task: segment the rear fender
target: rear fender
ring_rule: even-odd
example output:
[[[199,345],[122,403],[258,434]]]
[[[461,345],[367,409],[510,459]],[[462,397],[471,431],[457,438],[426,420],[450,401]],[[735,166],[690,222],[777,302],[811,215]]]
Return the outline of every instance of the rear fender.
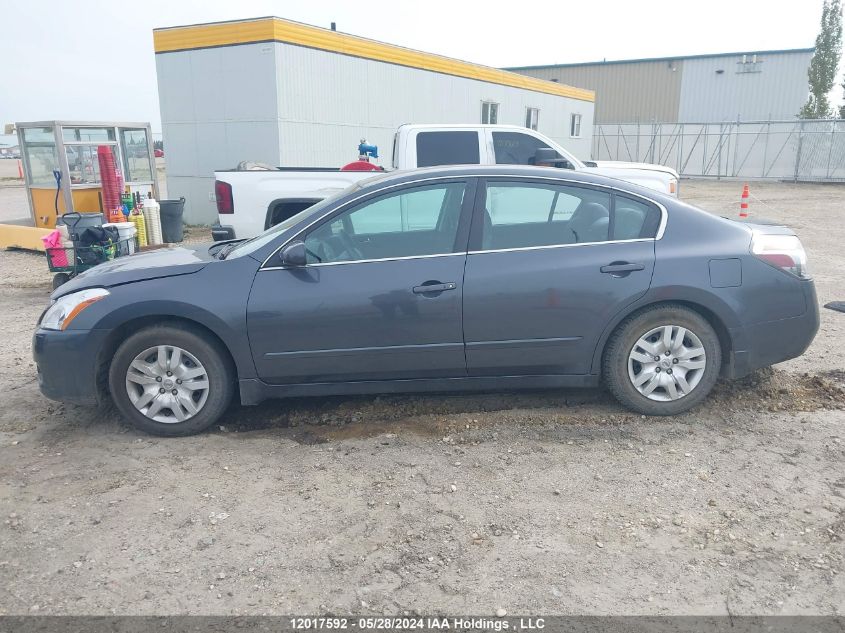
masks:
[[[600,374],[603,353],[609,339],[613,333],[625,319],[644,308],[660,303],[678,303],[697,311],[710,321],[719,335],[726,352],[731,349],[736,349],[742,342],[736,340],[737,333],[730,330],[739,328],[740,323],[735,313],[728,304],[714,293],[696,288],[683,286],[664,286],[650,289],[644,296],[618,313],[608,324],[603,331],[595,347],[591,365],[591,374]]]

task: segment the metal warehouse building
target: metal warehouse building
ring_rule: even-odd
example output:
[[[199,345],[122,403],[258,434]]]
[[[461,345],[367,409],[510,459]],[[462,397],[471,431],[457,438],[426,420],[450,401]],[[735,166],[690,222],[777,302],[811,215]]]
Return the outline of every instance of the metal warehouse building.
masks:
[[[161,115],[167,162],[168,195],[186,197],[185,220],[191,223],[208,223],[215,219],[213,171],[250,160],[281,166],[337,167],[356,158],[361,138],[380,147],[381,165],[389,166],[394,132],[402,123],[494,123],[528,125],[554,139],[577,156],[589,158],[595,94],[587,90],[271,17],[250,20],[155,29],[154,37]]]
[[[596,92],[595,123],[677,123],[793,119],[806,101],[808,93],[808,68],[814,49],[810,49],[778,50],[574,64],[523,67],[509,69],[532,77],[582,86]]]

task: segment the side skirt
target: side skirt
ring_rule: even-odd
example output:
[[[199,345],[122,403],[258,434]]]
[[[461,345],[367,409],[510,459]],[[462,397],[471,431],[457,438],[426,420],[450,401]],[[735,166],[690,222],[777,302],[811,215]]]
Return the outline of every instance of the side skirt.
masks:
[[[386,394],[432,392],[488,391],[533,389],[580,388],[596,387],[600,381],[598,375],[550,375],[470,377],[419,379],[407,379],[383,381],[362,381],[329,383],[269,384],[257,379],[244,379],[239,381],[240,396],[242,405],[255,405],[267,399],[277,398],[340,395]]]

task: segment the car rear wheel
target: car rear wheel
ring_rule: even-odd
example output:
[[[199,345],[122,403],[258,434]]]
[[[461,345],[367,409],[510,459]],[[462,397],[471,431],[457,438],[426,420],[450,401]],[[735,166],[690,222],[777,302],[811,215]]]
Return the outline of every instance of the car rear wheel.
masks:
[[[684,412],[698,404],[707,396],[718,378],[721,365],[721,348],[717,334],[707,320],[691,309],[681,306],[664,305],[647,309],[628,318],[612,335],[604,356],[603,375],[607,386],[620,403],[640,413],[648,415],[672,415]]]
[[[143,329],[129,337],[118,349],[111,364],[109,375],[109,386],[115,404],[124,417],[136,427],[148,433],[165,436],[185,436],[202,431],[218,420],[230,403],[233,393],[233,375],[227,357],[218,344],[209,337],[178,325],[160,325]]]

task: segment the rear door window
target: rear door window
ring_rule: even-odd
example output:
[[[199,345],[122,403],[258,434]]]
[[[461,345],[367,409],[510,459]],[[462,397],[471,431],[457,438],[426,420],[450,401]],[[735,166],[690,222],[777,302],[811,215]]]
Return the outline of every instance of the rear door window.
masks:
[[[488,181],[486,190],[484,218],[479,227],[481,231],[480,241],[482,249],[506,249],[600,242],[608,240],[612,201],[611,194],[606,191],[582,187],[541,182],[509,181]]]
[[[423,167],[445,165],[480,164],[479,136],[477,132],[471,131],[432,131],[432,132],[419,132],[416,137],[417,167]]]

